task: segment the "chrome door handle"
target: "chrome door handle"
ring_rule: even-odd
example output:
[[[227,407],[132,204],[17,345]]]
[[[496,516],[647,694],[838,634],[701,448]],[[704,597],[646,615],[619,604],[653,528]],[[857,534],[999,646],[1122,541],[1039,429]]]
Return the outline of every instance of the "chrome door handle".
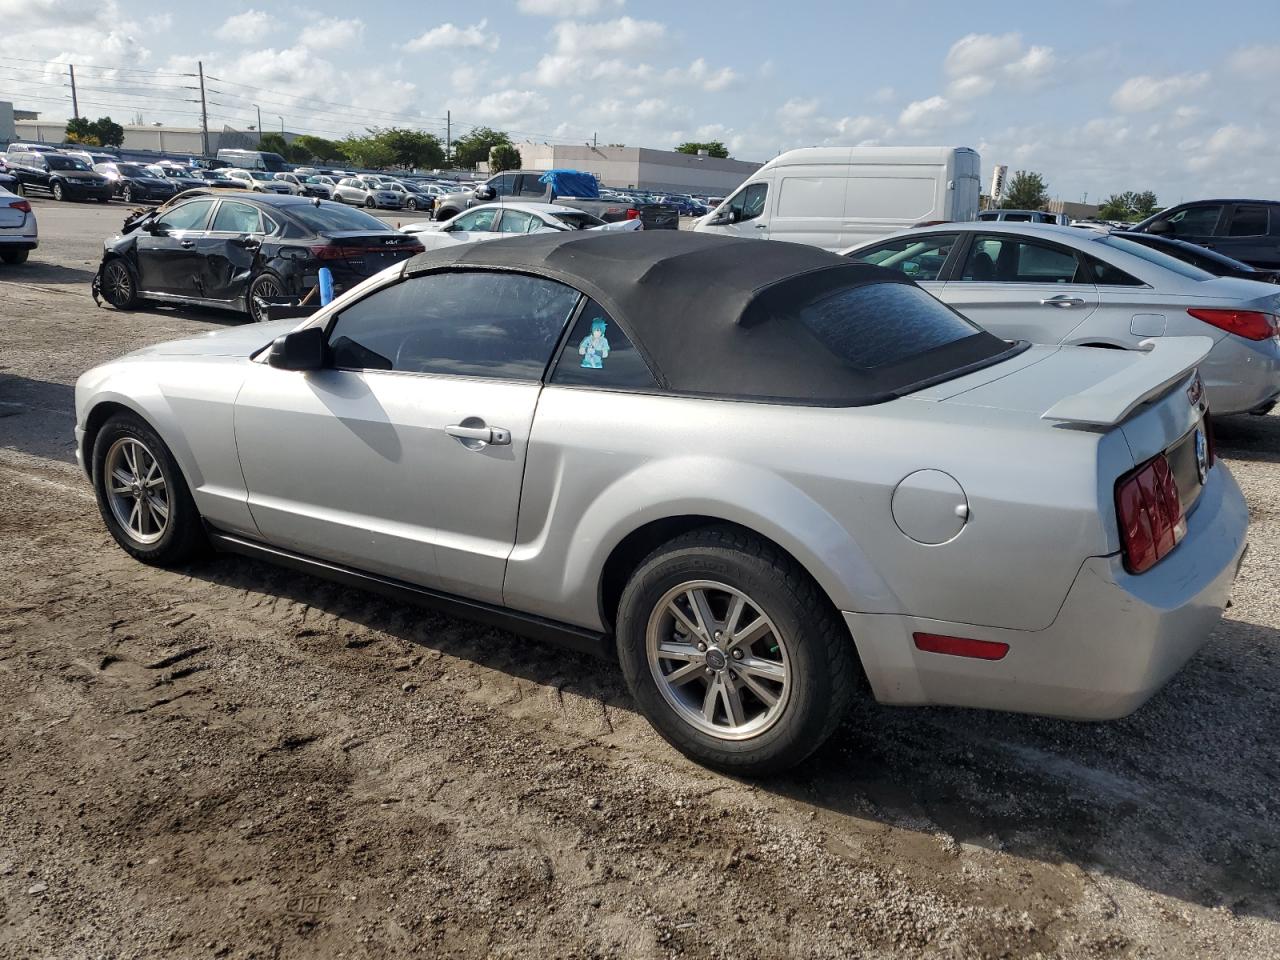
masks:
[[[758,230],[767,229],[768,224],[758,224],[753,228]]]
[[[509,431],[499,428],[492,428],[485,426],[471,426],[460,424],[454,424],[445,426],[445,434],[463,441],[478,441],[485,444],[502,445],[510,445],[511,439]]]
[[[1064,295],[1058,295],[1048,298],[1039,300],[1040,305],[1060,307],[1071,307],[1084,305],[1085,301],[1083,298],[1075,297],[1071,297]]]
[[[195,246],[195,242],[192,240],[182,240],[179,245],[183,248],[192,248]]]

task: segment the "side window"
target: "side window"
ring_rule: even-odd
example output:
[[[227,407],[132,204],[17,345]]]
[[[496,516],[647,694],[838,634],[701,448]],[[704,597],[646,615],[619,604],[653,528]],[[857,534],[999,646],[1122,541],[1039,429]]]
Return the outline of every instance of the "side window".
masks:
[[[1261,205],[1253,205],[1237,204],[1231,217],[1228,233],[1229,236],[1243,237],[1262,236],[1268,234],[1268,207]]]
[[[507,234],[522,234],[536,228],[537,218],[526,212],[508,209],[503,211],[499,224],[499,232]]]
[[[488,208],[462,214],[454,221],[453,229],[458,231],[477,232],[491,232],[499,208]]]
[[[958,234],[930,234],[926,236],[902,238],[876,247],[856,255],[857,260],[895,270],[916,281],[931,281],[937,279],[950,253],[958,239]]]
[[[965,281],[1015,283],[1092,283],[1091,279],[1084,275],[1077,258],[1072,251],[1022,240],[1012,236],[977,235],[971,248],[960,279]]]
[[[544,195],[546,191],[546,186],[539,182],[540,175],[532,174],[519,175],[516,181],[516,192],[523,196],[528,196],[535,195],[540,197]]]
[[[651,389],[658,385],[639,352],[607,313],[593,300],[587,300],[576,324],[562,350],[550,380],[554,384],[614,388]]]
[[[517,274],[489,272],[446,272],[409,279],[374,293],[341,311],[330,333],[330,345],[336,367],[519,380],[540,380],[564,326],[581,296],[575,290],[554,281]]]
[[[194,200],[174,208],[157,221],[157,225],[170,232],[203,229],[214,200]]]
[[[752,183],[741,190],[730,200],[727,209],[734,211],[737,215],[735,222],[743,222],[758,217],[764,210],[768,187],[768,183]]]
[[[509,196],[513,194],[515,189],[515,184],[517,175],[513,174],[503,174],[490,182],[498,196]]]
[[[1207,204],[1189,207],[1175,213],[1167,219],[1172,226],[1174,235],[1179,237],[1212,235],[1223,210],[1223,205]]]
[[[254,207],[245,203],[233,201],[223,201],[214,217],[211,228],[212,232],[221,232],[243,234],[261,233],[259,211]]]
[[[1114,266],[1089,255],[1082,255],[1092,280],[1095,284],[1107,286],[1143,286],[1144,282],[1138,279]]]

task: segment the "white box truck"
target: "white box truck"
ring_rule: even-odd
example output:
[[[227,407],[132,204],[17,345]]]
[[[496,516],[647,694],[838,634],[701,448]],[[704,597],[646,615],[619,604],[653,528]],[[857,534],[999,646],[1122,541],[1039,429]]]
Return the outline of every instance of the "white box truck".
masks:
[[[693,228],[702,232],[804,243],[835,251],[923,223],[975,220],[980,206],[980,156],[974,149],[959,147],[816,147],[791,150],[766,163]]]

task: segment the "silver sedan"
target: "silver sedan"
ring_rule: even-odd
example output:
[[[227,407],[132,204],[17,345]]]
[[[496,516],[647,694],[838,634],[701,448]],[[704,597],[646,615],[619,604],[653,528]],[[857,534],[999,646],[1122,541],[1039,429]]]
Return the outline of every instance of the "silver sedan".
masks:
[[[1120,236],[1055,226],[1002,222],[944,224],[908,231],[845,251],[847,256],[900,271],[989,331],[1007,339],[1131,349],[1152,338],[1195,335],[1211,338],[1215,345],[1200,366],[1214,414],[1267,413],[1280,397],[1280,293],[1273,284],[1217,276]]]
[[[76,447],[108,530],[122,548],[145,563],[180,564],[210,544],[617,658],[637,704],[669,743],[698,761],[743,775],[772,773],[804,760],[833,732],[859,690],[890,704],[953,704],[1102,720],[1134,711],[1205,642],[1225,605],[1245,546],[1247,507],[1226,465],[1214,461],[1196,365],[1213,344],[1209,338],[1164,338],[1144,352],[1011,344],[979,329],[896,273],[811,248],[682,232],[598,233],[574,230],[428,252],[370,278],[309,318],[260,324],[147,348],[86,372],[76,386]]]

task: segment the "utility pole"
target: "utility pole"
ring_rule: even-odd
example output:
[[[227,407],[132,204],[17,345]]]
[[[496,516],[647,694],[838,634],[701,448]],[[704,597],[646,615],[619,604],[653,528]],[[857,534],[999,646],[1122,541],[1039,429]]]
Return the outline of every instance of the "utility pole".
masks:
[[[593,132],[593,139],[592,146],[593,150],[597,149],[598,145],[598,140],[597,133]]]
[[[71,93],[73,108],[73,115],[75,119],[79,119],[80,115],[78,109],[78,102],[75,77],[74,68],[74,64],[68,64],[69,69]]]
[[[208,132],[207,109],[203,68],[202,62],[198,60],[199,89],[200,87],[202,130],[202,150],[205,157],[209,156],[209,141]]]
[[[451,150],[451,111],[446,110],[446,140],[445,157],[446,165],[449,165]]]
[[[257,112],[257,124],[256,128],[258,135],[258,143],[261,144],[262,134],[262,124],[260,106],[255,104],[255,109]]]

